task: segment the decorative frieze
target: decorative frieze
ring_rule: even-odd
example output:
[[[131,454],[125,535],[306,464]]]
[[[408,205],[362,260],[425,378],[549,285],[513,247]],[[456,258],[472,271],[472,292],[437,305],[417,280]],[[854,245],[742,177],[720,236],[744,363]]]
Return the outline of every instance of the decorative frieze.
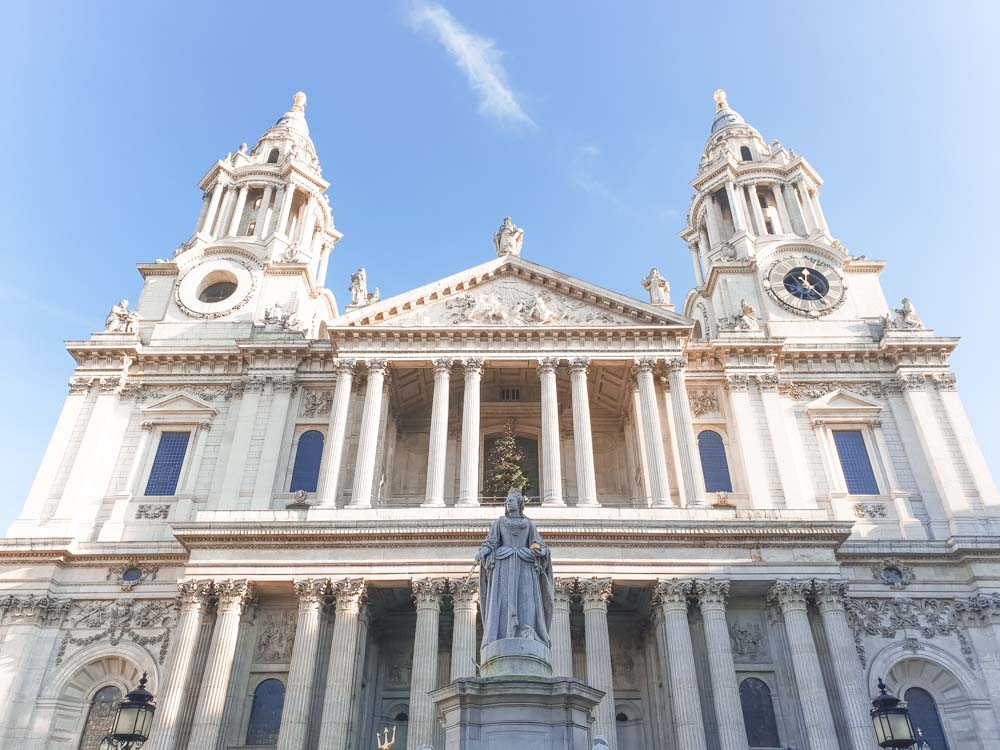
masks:
[[[169,515],[170,504],[140,504],[137,508],[135,516],[136,520],[154,520],[167,519]]]
[[[300,416],[307,418],[317,418],[327,416],[332,408],[333,400],[333,396],[331,391],[327,390],[322,391],[306,390],[303,395],[300,411]]]
[[[296,618],[294,612],[267,610],[262,613],[257,622],[257,640],[255,650],[255,661],[262,663],[288,663],[291,659],[296,629]]]
[[[863,503],[859,502],[851,506],[856,517],[860,519],[870,518],[868,519],[887,518],[887,509],[884,503]]]
[[[67,599],[58,599],[45,595],[40,597],[30,594],[23,597],[8,595],[0,600],[0,624],[34,624],[50,626],[57,626],[61,625],[71,606],[71,601]]]
[[[848,382],[840,381],[818,382],[803,382],[779,381],[778,390],[796,400],[814,400],[840,389],[868,397],[885,399],[894,388],[892,381],[880,382]]]
[[[718,396],[714,391],[706,390],[699,390],[689,393],[689,402],[693,416],[700,417],[711,414],[716,414],[720,412],[720,406]]]
[[[70,646],[82,647],[105,641],[114,646],[126,638],[142,646],[150,647],[158,644],[158,663],[164,663],[169,647],[170,635],[174,622],[175,602],[170,600],[139,600],[124,598],[119,600],[79,601],[73,603],[69,618],[70,629],[62,638],[56,658],[57,665],[63,661]],[[79,631],[97,630],[97,632],[83,634]]]
[[[763,632],[759,623],[746,621],[737,617],[729,627],[730,644],[735,659],[746,662],[756,661],[762,655],[763,641]]]

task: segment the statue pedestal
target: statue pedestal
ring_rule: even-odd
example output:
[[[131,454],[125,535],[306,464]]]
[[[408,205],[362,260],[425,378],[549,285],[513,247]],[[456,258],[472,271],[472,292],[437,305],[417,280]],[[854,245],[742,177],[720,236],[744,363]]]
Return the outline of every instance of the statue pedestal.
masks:
[[[592,750],[591,714],[605,693],[572,679],[559,677],[500,676],[459,679],[431,693],[444,729],[444,750]]]
[[[552,676],[551,657],[551,649],[539,641],[523,638],[508,638],[491,642],[481,649],[481,659],[480,676],[485,677],[516,676],[541,677],[548,677]]]

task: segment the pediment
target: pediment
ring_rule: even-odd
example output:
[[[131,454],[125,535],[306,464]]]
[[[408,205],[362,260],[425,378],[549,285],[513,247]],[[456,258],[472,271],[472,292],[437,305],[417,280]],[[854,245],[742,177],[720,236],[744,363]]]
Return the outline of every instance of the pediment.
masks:
[[[859,394],[843,389],[837,389],[805,405],[805,410],[811,417],[836,414],[841,415],[876,416],[882,409],[882,405]]]
[[[190,393],[182,392],[169,395],[145,405],[142,409],[143,417],[147,419],[160,417],[176,420],[184,418],[189,418],[195,421],[214,417],[218,411],[207,402]]]
[[[649,304],[565,275],[518,257],[507,256],[414,290],[376,303],[350,310],[330,325],[427,328],[481,327],[604,327],[627,326],[690,326],[692,321],[667,309]]]

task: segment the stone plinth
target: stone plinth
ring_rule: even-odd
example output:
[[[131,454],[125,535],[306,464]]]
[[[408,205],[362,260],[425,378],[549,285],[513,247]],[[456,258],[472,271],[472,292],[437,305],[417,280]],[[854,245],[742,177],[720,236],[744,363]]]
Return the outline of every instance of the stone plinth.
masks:
[[[508,638],[491,642],[481,649],[482,666],[479,673],[484,677],[510,677],[515,676],[548,677],[552,676],[552,658],[551,649],[538,641],[525,638]]]
[[[577,681],[563,677],[508,677],[463,678],[431,693],[444,728],[444,750],[592,750],[591,713],[603,696],[602,692]]]

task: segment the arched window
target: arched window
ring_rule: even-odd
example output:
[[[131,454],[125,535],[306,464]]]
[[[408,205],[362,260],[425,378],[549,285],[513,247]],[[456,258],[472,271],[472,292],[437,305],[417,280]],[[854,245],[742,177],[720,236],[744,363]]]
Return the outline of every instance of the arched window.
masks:
[[[698,435],[698,447],[701,460],[705,484],[707,492],[732,492],[732,485],[724,443],[720,435],[712,430],[705,430]]]
[[[279,679],[269,678],[258,684],[254,692],[246,739],[246,745],[276,745],[280,727],[282,710],[285,698],[285,686]]]
[[[742,161],[752,161],[752,154],[750,149],[746,146],[741,146],[740,151]]]
[[[935,700],[930,693],[920,687],[912,687],[906,691],[904,698],[909,708],[911,723],[915,731],[922,735],[921,740],[927,744],[931,750],[949,750]]]
[[[749,745],[756,748],[781,748],[770,689],[765,682],[757,678],[750,677],[743,680],[740,684],[739,691],[744,721]]]
[[[103,739],[111,730],[117,706],[121,699],[121,692],[117,686],[109,685],[98,690],[93,697],[79,744],[79,750],[99,750]]]
[[[314,430],[309,430],[299,436],[289,491],[294,492],[301,490],[308,492],[316,492],[319,474],[324,445],[324,437],[321,432]]]
[[[277,164],[279,157],[279,148],[273,148],[269,154],[267,159],[267,163],[272,164]]]

